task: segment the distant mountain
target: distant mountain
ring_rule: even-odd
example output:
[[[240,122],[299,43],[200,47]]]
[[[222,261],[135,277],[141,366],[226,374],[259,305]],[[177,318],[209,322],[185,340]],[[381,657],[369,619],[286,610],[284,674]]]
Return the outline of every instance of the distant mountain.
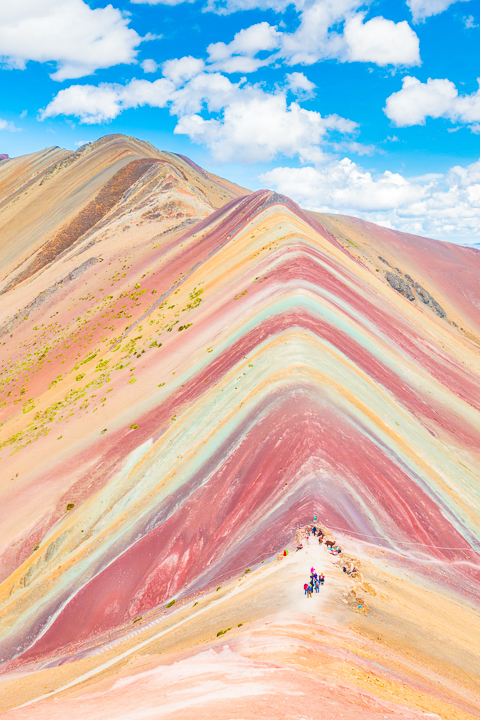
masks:
[[[66,688],[55,703],[46,700],[29,708],[28,719],[85,714],[91,717],[162,716],[180,710],[183,717],[301,717],[322,713],[347,717],[473,717],[480,704],[476,682],[478,660],[480,393],[480,256],[463,247],[393,231],[355,218],[306,212],[288,198],[266,189],[251,192],[203,170],[192,161],[133,138],[113,134],[71,153],[56,147],[11,160],[0,167],[0,461],[0,574],[0,655],[3,661],[2,710]],[[314,521],[344,552],[334,556],[298,529]],[[302,593],[312,565],[326,574],[326,586],[310,600]]]

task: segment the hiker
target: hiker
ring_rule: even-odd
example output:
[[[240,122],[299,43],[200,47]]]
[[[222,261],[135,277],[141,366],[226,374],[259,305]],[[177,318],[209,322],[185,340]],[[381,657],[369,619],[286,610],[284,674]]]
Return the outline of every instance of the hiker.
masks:
[[[310,572],[311,574],[315,573],[315,568],[312,567]]]
[[[283,555],[285,558],[288,554],[288,550],[286,548],[283,553]]]
[[[323,573],[320,573],[319,578],[319,582],[322,586],[324,583],[325,577]]]
[[[315,581],[315,592],[318,593],[319,593],[320,582],[319,581],[318,576]]]
[[[312,597],[313,589],[313,587],[310,583],[308,586],[307,593],[307,597]]]
[[[307,596],[309,586],[306,582],[304,585],[304,587],[305,595]]]
[[[324,543],[323,542],[324,536],[322,535],[321,534],[318,538],[319,545],[320,544]]]
[[[312,529],[312,533],[315,537],[316,536],[317,530],[316,526],[313,526]]]
[[[296,552],[303,549],[303,545],[300,543],[297,545]]]

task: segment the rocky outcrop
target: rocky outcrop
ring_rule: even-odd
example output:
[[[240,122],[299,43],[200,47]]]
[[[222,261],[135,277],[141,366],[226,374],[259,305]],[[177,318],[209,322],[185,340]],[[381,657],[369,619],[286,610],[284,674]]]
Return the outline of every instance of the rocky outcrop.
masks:
[[[414,301],[416,297],[423,303],[431,308],[435,314],[442,318],[446,318],[446,312],[427,290],[414,280],[410,275],[406,274],[404,279],[399,275],[389,271],[386,274],[386,278],[391,287],[411,301]],[[399,272],[401,272],[398,268],[394,268]]]
[[[413,301],[415,300],[415,296],[408,282],[398,275],[390,271],[387,271],[386,278],[391,287],[408,299],[408,300]]]

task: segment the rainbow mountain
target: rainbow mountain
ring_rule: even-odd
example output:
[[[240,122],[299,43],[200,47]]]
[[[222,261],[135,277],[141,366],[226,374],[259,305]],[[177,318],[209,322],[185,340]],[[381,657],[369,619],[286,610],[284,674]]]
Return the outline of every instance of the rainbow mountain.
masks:
[[[400,233],[351,217],[309,212],[271,190],[251,192],[203,170],[192,161],[130,137],[111,135],[72,152],[56,148],[0,162],[0,468],[0,710],[11,720],[51,718],[165,718],[314,718],[436,717],[462,719],[479,717],[480,459],[480,250]],[[326,586],[307,600],[302,589],[312,565],[326,573]],[[343,550],[337,557],[304,531],[314,523]]]

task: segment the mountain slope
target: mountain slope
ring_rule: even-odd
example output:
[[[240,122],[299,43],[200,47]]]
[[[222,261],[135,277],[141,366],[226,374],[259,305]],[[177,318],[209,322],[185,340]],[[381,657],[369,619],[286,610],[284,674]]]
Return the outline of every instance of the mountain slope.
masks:
[[[407,716],[423,708],[444,716],[468,717],[478,709],[478,653],[459,627],[478,627],[480,392],[478,358],[478,317],[480,262],[478,252],[444,243],[411,237],[348,218],[306,213],[288,198],[264,190],[250,194],[206,173],[185,159],[113,135],[58,171],[68,197],[60,220],[54,200],[45,218],[27,191],[39,231],[28,236],[30,257],[14,264],[5,252],[2,345],[1,648],[7,682],[13,682],[16,695],[30,701],[39,693],[31,673],[41,667],[62,667],[68,657],[69,669],[56,676],[56,688],[101,664],[102,647],[111,654],[109,677],[116,677],[116,647],[138,654],[136,633],[153,649],[165,605],[172,597],[186,616],[188,649],[183,632],[168,646],[170,653],[190,653],[199,640],[191,598],[234,579],[239,570],[260,565],[242,606],[253,624],[278,611],[285,614],[259,661],[298,663],[297,651],[285,658],[287,644],[298,642],[308,624],[297,566],[309,558],[260,567],[288,545],[291,549],[296,529],[316,516],[351,556],[362,562],[363,579],[356,583],[334,565],[329,569],[333,594],[316,612],[335,646],[350,647],[347,676],[334,672],[335,683],[347,682],[353,693],[367,682],[358,669],[361,636],[379,644],[373,654],[386,653],[375,672],[392,682],[390,700],[397,698]],[[276,609],[255,599],[281,591],[282,582],[297,583],[298,601],[292,593]],[[225,625],[237,599],[233,584],[211,617]],[[236,653],[255,656],[255,630],[235,640]],[[424,669],[422,682],[408,664],[410,653]],[[311,669],[312,682],[323,676],[320,658]],[[12,712],[12,717],[34,717],[32,708]],[[28,684],[7,674],[21,667]],[[330,653],[313,637],[313,653]],[[426,604],[435,609],[432,617],[421,616]],[[207,641],[219,644],[209,625]],[[14,213],[13,200],[6,201],[6,213]],[[400,645],[394,628],[404,631]]]

